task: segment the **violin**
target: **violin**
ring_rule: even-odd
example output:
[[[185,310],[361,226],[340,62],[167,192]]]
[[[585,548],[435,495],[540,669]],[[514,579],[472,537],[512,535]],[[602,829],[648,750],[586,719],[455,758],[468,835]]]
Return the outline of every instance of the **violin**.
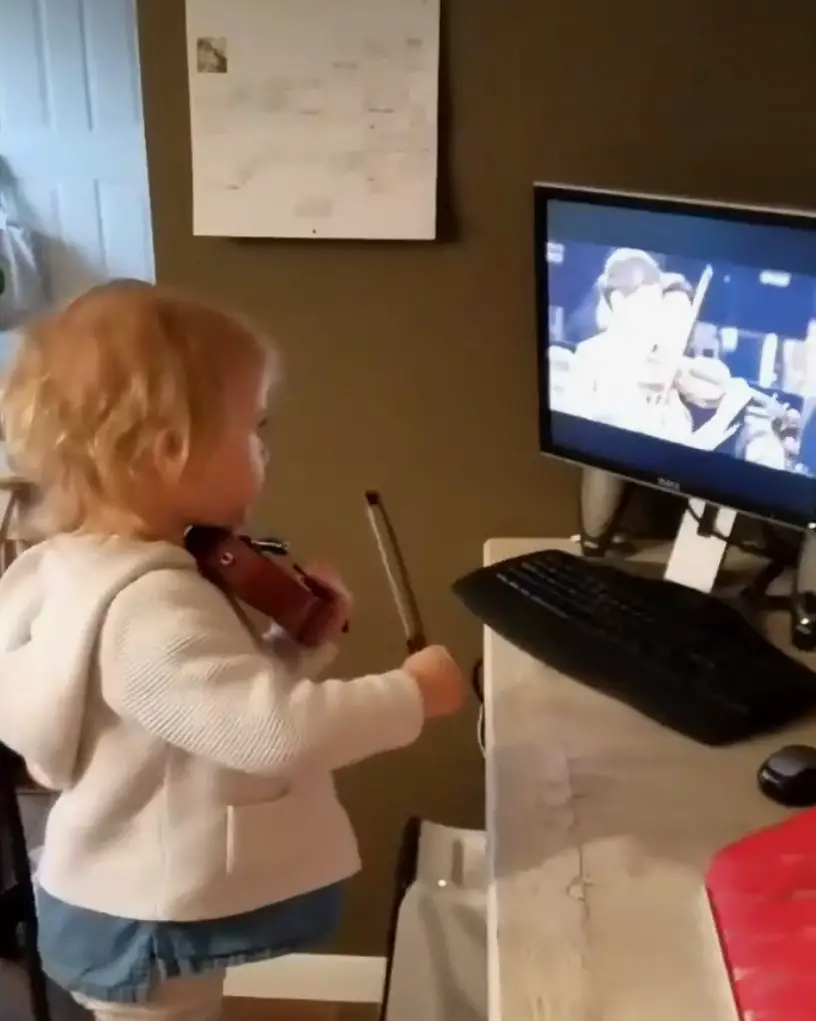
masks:
[[[305,647],[317,647],[336,611],[337,594],[320,581],[308,575],[290,558],[287,543],[277,539],[255,540],[220,527],[199,525],[188,528],[184,538],[186,548],[196,560],[200,574],[233,599],[258,611],[277,623],[292,638]],[[347,622],[342,630],[349,630]]]

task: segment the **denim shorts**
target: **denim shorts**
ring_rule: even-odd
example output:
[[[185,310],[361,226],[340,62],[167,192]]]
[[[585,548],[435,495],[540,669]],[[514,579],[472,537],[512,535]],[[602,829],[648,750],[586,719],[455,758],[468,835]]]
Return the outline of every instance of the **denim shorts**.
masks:
[[[119,918],[73,906],[56,899],[40,887],[37,891],[40,952],[46,974],[64,989],[97,1001],[127,1003],[146,1002],[155,986],[162,981],[315,949],[332,934],[338,925],[342,901],[343,883],[334,885],[247,913],[220,919],[190,922],[149,922]]]

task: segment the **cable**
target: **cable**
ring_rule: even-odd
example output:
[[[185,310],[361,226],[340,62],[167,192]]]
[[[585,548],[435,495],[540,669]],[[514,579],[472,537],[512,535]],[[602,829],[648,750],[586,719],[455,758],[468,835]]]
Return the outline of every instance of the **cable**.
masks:
[[[701,529],[708,535],[724,543],[727,548],[735,548],[752,555],[765,556],[765,548],[762,543],[750,540],[736,540],[724,534],[718,528],[709,526],[708,522],[704,521],[703,516],[689,502],[687,506],[688,511]]]
[[[761,539],[740,541],[724,535],[707,520],[689,503],[687,509],[704,533],[726,544],[726,549],[733,548],[767,561],[740,590],[736,597],[740,610],[748,615],[759,630],[764,630],[762,626],[763,615],[774,609],[784,609],[789,604],[790,598],[786,596],[768,595],[768,589],[785,571],[795,565],[799,547],[795,540],[789,537],[788,530],[761,522]]]
[[[477,728],[477,742],[483,757],[486,757],[485,713],[484,702],[483,673],[483,659],[479,658],[475,663],[471,672],[471,687],[478,700],[480,705],[479,710]]]
[[[485,712],[484,705],[481,705],[479,710],[477,732],[477,742],[483,758],[486,758],[485,724]]]
[[[483,659],[479,658],[475,663],[471,672],[471,686],[474,693],[481,704],[484,700],[483,685]]]

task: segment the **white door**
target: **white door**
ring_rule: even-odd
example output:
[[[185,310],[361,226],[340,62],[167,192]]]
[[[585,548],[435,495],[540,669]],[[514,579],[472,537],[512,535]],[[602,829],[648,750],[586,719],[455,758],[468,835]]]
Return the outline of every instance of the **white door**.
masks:
[[[123,276],[154,279],[154,265],[136,23],[135,0],[0,0],[0,183],[7,186],[9,172],[21,213],[36,228],[42,240],[43,269],[50,298],[59,302],[101,279]]]

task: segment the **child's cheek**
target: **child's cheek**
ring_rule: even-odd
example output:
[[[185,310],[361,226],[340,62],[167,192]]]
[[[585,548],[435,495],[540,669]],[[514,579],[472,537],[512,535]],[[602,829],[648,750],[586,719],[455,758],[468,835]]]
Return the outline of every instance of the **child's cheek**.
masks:
[[[250,442],[250,462],[252,469],[253,475],[259,485],[264,479],[267,460],[267,455],[265,447],[261,439],[257,436],[252,436]]]

